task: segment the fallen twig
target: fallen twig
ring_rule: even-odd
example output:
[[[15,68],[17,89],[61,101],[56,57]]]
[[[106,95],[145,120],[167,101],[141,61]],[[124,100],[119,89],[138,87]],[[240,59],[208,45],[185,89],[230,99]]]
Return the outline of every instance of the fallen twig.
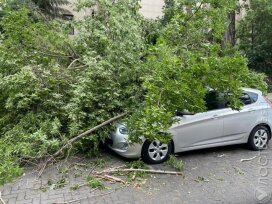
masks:
[[[94,132],[100,128],[105,126],[125,116],[126,114],[127,113],[123,113],[108,120],[86,131],[71,139],[56,152],[46,160],[44,164],[39,172],[38,176],[39,178],[42,174],[47,165],[51,160],[59,155],[68,147],[82,138]]]
[[[74,69],[72,70],[83,68],[88,67],[88,65],[80,65],[82,66],[72,67],[66,68],[71,70]]]
[[[105,170],[104,171],[114,170],[119,169],[125,167],[127,167],[127,165],[122,165],[120,166],[112,167]]]
[[[1,204],[6,204],[6,203],[3,199],[0,191],[0,200]]]
[[[254,157],[246,159],[241,159],[240,162],[249,161],[250,161],[256,158],[258,156],[254,156]]]
[[[148,173],[161,174],[166,174],[179,175],[183,175],[182,172],[170,171],[160,170],[156,170],[140,169],[135,169],[132,168],[128,169],[119,169],[105,170],[100,172],[96,172],[97,175],[107,173],[124,172],[144,172]]]
[[[111,181],[115,182],[119,182],[125,184],[127,183],[123,180],[117,177],[112,176],[108,175],[96,175],[96,177]]]
[[[73,60],[67,68],[68,69],[76,62],[80,60],[81,59],[76,59],[74,60]]]
[[[215,157],[220,158],[225,157],[225,154],[220,154],[222,155],[218,155]]]
[[[90,193],[91,193],[98,189],[98,187],[95,188],[90,191]]]

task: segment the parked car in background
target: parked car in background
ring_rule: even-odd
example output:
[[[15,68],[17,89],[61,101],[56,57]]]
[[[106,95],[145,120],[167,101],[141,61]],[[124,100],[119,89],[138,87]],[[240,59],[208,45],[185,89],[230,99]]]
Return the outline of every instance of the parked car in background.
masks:
[[[213,89],[208,92],[205,99],[207,108],[206,112],[191,114],[177,114],[178,122],[172,125],[168,132],[172,134],[172,141],[168,144],[164,144],[158,141],[149,141],[143,138],[141,144],[129,144],[128,137],[129,132],[124,124],[118,124],[116,129],[110,136],[110,142],[109,147],[118,154],[124,157],[131,158],[142,158],[145,162],[155,164],[163,162],[168,159],[170,154],[192,150],[207,148],[230,145],[246,143],[251,150],[261,150],[265,148],[271,138],[272,116],[272,104],[263,96],[261,91],[253,89],[244,88],[240,99],[243,105],[239,111],[229,108],[226,102],[220,98],[223,95],[217,94]]]

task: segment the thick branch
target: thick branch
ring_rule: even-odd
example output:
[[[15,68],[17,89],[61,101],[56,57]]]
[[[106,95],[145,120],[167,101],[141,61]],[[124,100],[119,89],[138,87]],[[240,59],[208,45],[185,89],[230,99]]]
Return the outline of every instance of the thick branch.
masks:
[[[87,135],[92,133],[100,128],[105,126],[125,116],[126,114],[127,113],[122,113],[124,114],[121,114],[106,121],[98,125],[93,128],[88,130],[73,138],[68,141],[68,143],[61,148],[54,154],[53,153],[53,157],[56,157],[57,156],[65,149],[70,145],[71,145]]]
[[[129,168],[131,169],[111,169],[99,172],[96,172],[97,175],[101,174],[108,173],[125,172],[144,172],[148,173],[161,174],[167,174],[178,175],[182,175],[182,172],[171,171],[157,170],[141,169],[135,169]]]

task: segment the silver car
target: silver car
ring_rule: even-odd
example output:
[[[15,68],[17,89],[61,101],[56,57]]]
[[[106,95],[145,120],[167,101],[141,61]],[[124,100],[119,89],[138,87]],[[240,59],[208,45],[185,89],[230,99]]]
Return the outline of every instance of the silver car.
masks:
[[[172,134],[172,141],[168,144],[163,144],[158,141],[149,141],[142,138],[142,144],[129,144],[128,139],[128,131],[124,124],[118,124],[116,130],[110,136],[111,144],[110,142],[109,147],[118,154],[127,158],[142,158],[145,162],[154,164],[163,162],[168,159],[170,154],[192,150],[238,144],[247,143],[249,148],[253,150],[260,150],[265,148],[271,138],[272,116],[272,107],[270,102],[263,96],[261,91],[253,89],[243,88],[243,93],[240,98],[241,102],[244,104],[239,111],[233,110],[229,108],[227,103],[220,99],[220,95],[212,90],[208,92],[205,99],[207,108],[206,112],[191,114],[181,113],[177,114],[178,122],[172,125],[168,132]]]

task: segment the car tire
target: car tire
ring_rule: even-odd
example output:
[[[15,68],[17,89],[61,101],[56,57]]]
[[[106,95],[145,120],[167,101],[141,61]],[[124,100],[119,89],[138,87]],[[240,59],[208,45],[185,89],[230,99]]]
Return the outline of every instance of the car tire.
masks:
[[[171,141],[169,144],[162,144],[161,142],[157,141],[155,141],[151,142],[146,140],[143,145],[142,147],[142,151],[141,153],[143,161],[150,164],[158,164],[163,162],[167,160],[172,151],[173,146]]]
[[[252,131],[250,134],[248,141],[248,145],[250,149],[256,151],[261,150],[266,148],[270,138],[271,138],[271,134],[268,128],[264,126],[256,126]]]

